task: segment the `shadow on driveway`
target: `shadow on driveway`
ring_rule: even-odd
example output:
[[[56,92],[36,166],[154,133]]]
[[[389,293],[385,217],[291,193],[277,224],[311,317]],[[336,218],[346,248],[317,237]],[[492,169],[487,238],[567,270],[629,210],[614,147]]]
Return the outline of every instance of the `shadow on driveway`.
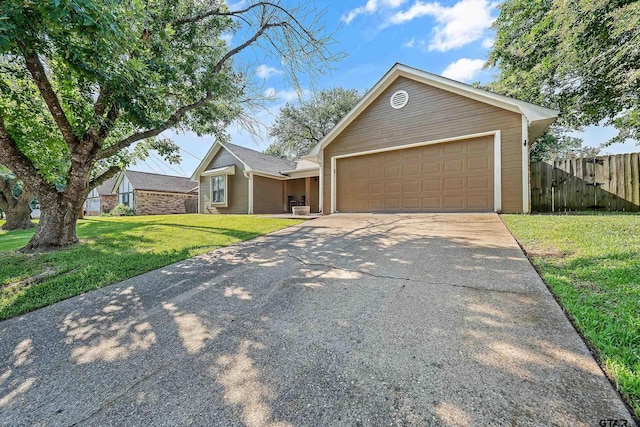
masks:
[[[578,336],[497,215],[432,215],[332,215],[207,254],[0,323],[0,425],[244,425],[252,427],[314,425],[552,425],[597,426],[600,419],[615,418],[631,421],[631,417]]]

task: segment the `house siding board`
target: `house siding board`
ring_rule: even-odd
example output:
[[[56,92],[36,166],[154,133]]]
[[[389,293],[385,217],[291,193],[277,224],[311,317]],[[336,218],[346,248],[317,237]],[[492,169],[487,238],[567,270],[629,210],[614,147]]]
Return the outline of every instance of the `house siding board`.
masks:
[[[254,213],[259,214],[276,214],[283,213],[283,181],[254,175],[253,180],[253,185],[254,197],[253,201]]]
[[[316,177],[311,177],[310,194],[310,202],[308,203],[310,207],[310,212],[315,213],[319,213],[319,179]]]
[[[228,175],[227,202],[227,207],[217,207],[211,205],[211,176],[200,176],[200,213],[211,213],[246,214],[248,211],[248,179],[244,177],[244,165],[224,148],[221,148],[214,158],[204,170],[214,169],[232,165],[236,165],[236,170],[235,175]]]
[[[334,156],[424,142],[497,130],[501,130],[502,184],[502,212],[522,212],[523,207],[522,166],[522,122],[521,115],[405,78],[401,77],[395,81],[341,133],[324,149],[323,168],[324,179],[323,202],[325,213],[329,213],[331,202],[331,158]],[[409,103],[403,108],[395,111],[389,104],[389,98],[396,90],[406,90],[409,95]]]

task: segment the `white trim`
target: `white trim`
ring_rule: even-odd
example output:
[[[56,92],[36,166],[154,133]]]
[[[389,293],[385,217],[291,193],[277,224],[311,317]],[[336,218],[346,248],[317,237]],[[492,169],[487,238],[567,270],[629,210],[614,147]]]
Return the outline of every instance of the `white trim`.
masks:
[[[246,171],[251,173],[257,176],[260,176],[272,179],[281,180],[283,180],[281,181],[293,179],[292,178],[285,176],[274,175],[267,172],[266,172],[250,169]]]
[[[235,175],[236,169],[234,164],[231,165],[222,167],[205,171],[200,174],[202,176],[210,176],[223,174],[228,175]]]
[[[530,213],[529,199],[530,195],[529,170],[529,141],[528,135],[529,121],[523,114],[522,119],[522,137],[521,141],[522,159],[522,188],[523,206],[522,204],[523,213]]]
[[[494,137],[494,211],[498,213],[502,211],[502,207],[501,186],[502,182],[501,175],[501,167],[502,169],[501,160],[501,130],[496,130]]]
[[[324,165],[321,161],[320,165],[319,182],[319,212],[323,213],[324,199]],[[324,154],[324,150],[320,150],[320,157],[321,159]]]
[[[229,196],[228,187],[228,174],[219,174],[217,175],[212,175],[208,177],[210,181],[210,206],[215,207],[228,207],[228,200]],[[214,177],[219,177],[224,176],[224,202],[213,202],[213,185],[212,181]]]
[[[494,159],[498,156],[497,166],[494,161],[494,209],[497,213],[501,208],[501,191],[502,187],[501,172],[501,133],[499,129],[493,131],[485,132],[459,136],[429,141],[390,147],[340,155],[331,157],[331,213],[336,213],[336,182],[337,172],[336,161],[339,159],[353,157],[412,148],[443,143],[445,143],[490,136],[494,136]]]
[[[191,177],[191,180],[196,180],[203,172],[206,167],[213,159],[220,149],[220,148],[224,148],[228,152],[242,164],[245,170],[251,170],[251,168],[234,153],[227,147],[218,141],[215,141],[214,143],[198,166]]]
[[[331,212],[332,214],[336,212],[336,180],[337,176],[336,163],[336,159],[339,158],[347,157],[346,155],[344,156],[333,156],[331,159],[331,195],[330,199],[331,207]]]
[[[248,214],[253,214],[254,212],[254,190],[253,173],[249,172],[248,183],[249,196],[248,199]]]
[[[198,200],[197,213],[200,214],[201,212],[201,188],[200,177],[198,180]]]
[[[344,116],[338,123],[311,151],[308,155],[314,155],[329,144],[371,104],[400,76],[478,101],[527,116],[531,125],[538,122],[552,121],[560,112],[516,99],[500,95],[430,73],[401,64],[396,63],[354,107],[351,111]]]

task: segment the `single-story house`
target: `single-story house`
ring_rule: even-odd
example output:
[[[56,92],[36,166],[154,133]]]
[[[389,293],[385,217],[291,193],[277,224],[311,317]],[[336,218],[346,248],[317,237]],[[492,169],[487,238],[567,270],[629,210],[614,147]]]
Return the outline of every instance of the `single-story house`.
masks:
[[[116,207],[118,196],[113,192],[117,178],[117,176],[107,180],[97,187],[91,190],[85,202],[85,215],[92,216],[100,215],[102,213],[107,213]]]
[[[121,172],[92,191],[87,199],[86,206],[87,215],[96,215],[102,212],[108,212],[119,204],[129,206],[138,215],[175,214],[184,213],[196,213],[198,183],[185,177],[165,175],[153,173],[126,170]]]
[[[264,154],[255,150],[232,144],[216,142],[208,152],[190,179],[198,181],[199,187],[198,213],[255,213],[274,214],[288,212],[292,206],[299,205],[310,206],[310,212],[319,212],[319,164],[310,160],[292,161]]]
[[[241,160],[242,156],[234,155],[243,147],[215,144],[192,178],[200,183],[199,212],[225,212],[234,200],[243,202],[233,205],[234,212],[269,213],[277,209],[280,201],[283,210],[290,192],[279,181],[289,182],[296,179],[295,170],[303,171],[306,179],[313,178],[305,200],[315,204],[315,178],[318,183],[318,210],[326,214],[338,212],[499,212],[526,213],[530,211],[529,155],[530,146],[557,117],[558,111],[497,94],[401,64],[396,64],[365,95],[351,111],[299,162],[280,161],[267,173]],[[224,198],[214,191],[212,185],[225,189]],[[239,173],[246,181],[237,184],[233,178]],[[258,153],[264,165],[271,162],[266,155]],[[234,159],[244,166],[241,171]]]

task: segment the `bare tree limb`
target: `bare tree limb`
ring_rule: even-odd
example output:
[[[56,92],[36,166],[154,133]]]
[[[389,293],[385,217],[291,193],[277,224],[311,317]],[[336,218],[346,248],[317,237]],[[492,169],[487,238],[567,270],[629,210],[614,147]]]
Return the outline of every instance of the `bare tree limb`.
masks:
[[[121,171],[121,168],[117,166],[111,166],[108,170],[104,172],[100,175],[89,181],[87,189],[90,191],[98,186],[102,184],[107,180],[111,178]]]
[[[36,54],[23,52],[26,65],[44,100],[56,124],[60,130],[65,141],[70,148],[78,144],[78,140],[74,133],[72,128],[62,108],[59,100],[55,92],[52,87],[42,63]]]
[[[135,142],[156,136],[168,129],[177,124],[186,113],[205,104],[213,98],[213,95],[209,93],[207,95],[195,102],[181,107],[172,114],[169,119],[154,129],[138,132],[133,134],[117,143],[110,146],[104,149],[97,154],[96,160],[105,159],[128,147]]]

